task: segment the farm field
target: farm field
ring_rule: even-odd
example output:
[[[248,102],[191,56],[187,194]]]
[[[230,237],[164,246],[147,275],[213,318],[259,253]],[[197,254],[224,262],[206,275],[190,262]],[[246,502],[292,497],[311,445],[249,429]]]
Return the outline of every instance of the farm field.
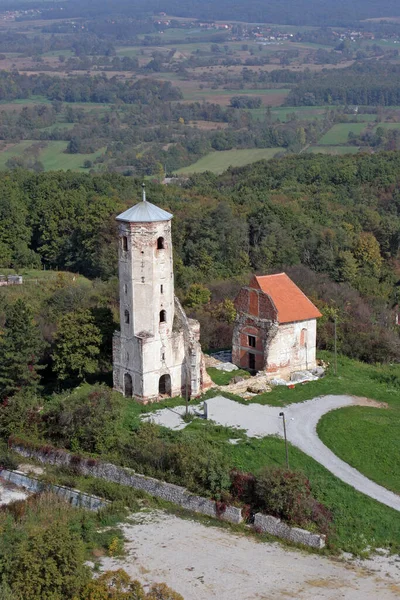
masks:
[[[382,122],[384,123],[379,123],[377,124],[376,129],[382,127],[380,128],[389,129],[400,129],[400,122]]]
[[[48,142],[41,142],[46,145],[38,152],[37,158],[43,165],[46,170],[78,170],[83,167],[85,160],[94,160],[101,155],[104,149],[99,150],[91,154],[68,154],[64,152],[68,143],[65,141],[50,141]],[[32,145],[40,142],[33,140],[24,140],[0,152],[0,169],[7,169],[6,164],[7,160],[13,157],[22,157]]]
[[[271,159],[279,152],[284,150],[281,148],[268,148],[264,149],[246,149],[222,151],[210,153],[191,165],[177,170],[175,174],[182,175],[210,171],[216,174],[220,174],[230,167],[236,167],[243,166],[261,160],[267,160]]]
[[[350,132],[354,132],[356,134],[360,134],[367,126],[363,123],[340,123],[333,126],[319,141],[318,145],[341,145],[346,144],[348,140],[348,136]]]
[[[178,84],[183,93],[185,101],[200,101],[205,100],[223,105],[228,105],[232,96],[239,96],[248,95],[261,98],[263,105],[268,106],[279,106],[282,104],[289,93],[290,89],[263,89],[228,90],[222,89],[215,90],[209,89],[194,89],[193,81],[191,86],[185,86],[183,82]]]
[[[359,146],[321,146],[316,145],[308,147],[307,153],[318,153],[336,155],[352,154],[356,154],[359,150]]]

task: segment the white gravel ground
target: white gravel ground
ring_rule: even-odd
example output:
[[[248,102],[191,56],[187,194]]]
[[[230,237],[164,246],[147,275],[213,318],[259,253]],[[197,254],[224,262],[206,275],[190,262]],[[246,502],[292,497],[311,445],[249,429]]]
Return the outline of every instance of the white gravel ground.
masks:
[[[233,534],[227,530],[202,524],[157,511],[149,513],[133,515],[133,523],[124,525],[127,555],[124,559],[101,558],[102,570],[123,568],[134,578],[145,584],[164,582],[183,595],[184,600],[285,600],[290,598],[297,600],[393,600],[400,595],[400,558],[382,558],[376,564],[369,560],[368,569],[364,569],[361,563],[342,562],[296,550],[288,549],[277,543],[260,543],[252,537]]]
[[[17,488],[4,481],[0,480],[0,506],[8,504],[17,500],[23,500],[27,498],[29,494],[28,493]]]
[[[323,415],[332,410],[347,406],[360,404],[365,405],[379,406],[378,403],[363,398],[341,395],[328,395],[304,402],[288,405],[283,408],[257,404],[251,404],[245,405],[221,396],[207,400],[208,418],[216,423],[230,427],[244,429],[249,437],[263,437],[269,435],[278,435],[283,438],[283,422],[279,414],[282,410],[285,414],[288,440],[325,467],[343,481],[369,496],[395,509],[400,511],[400,496],[371,481],[339,458],[330,450],[326,447],[318,437],[316,430],[317,423]],[[180,415],[184,413],[185,407],[181,406],[173,409],[164,409],[150,414],[148,418],[161,425],[177,430],[186,426]]]

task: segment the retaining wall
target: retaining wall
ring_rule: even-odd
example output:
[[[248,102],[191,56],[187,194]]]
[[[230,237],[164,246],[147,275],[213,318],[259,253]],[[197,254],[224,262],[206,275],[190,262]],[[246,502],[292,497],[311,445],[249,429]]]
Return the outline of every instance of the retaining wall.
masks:
[[[91,459],[78,458],[68,453],[55,450],[43,451],[24,447],[17,444],[12,444],[12,449],[22,456],[35,459],[43,463],[48,463],[63,466],[72,467],[81,474],[101,478],[111,482],[129,486],[146,492],[151,495],[171,502],[191,511],[217,518],[237,524],[243,521],[240,507],[225,506],[222,510],[215,501],[194,495],[182,487],[138,474],[130,469]]]
[[[268,533],[277,537],[285,539],[289,541],[301,544],[318,549],[322,549],[325,545],[326,535],[315,534],[303,529],[291,527],[279,519],[272,516],[256,513],[254,523],[254,528],[259,531]]]
[[[0,477],[9,482],[33,492],[41,492],[45,490],[50,490],[63,498],[69,503],[74,506],[81,507],[94,511],[96,511],[106,506],[109,502],[98,497],[94,496],[69,488],[59,485],[48,484],[35,478],[28,476],[21,472],[2,469],[0,472]]]
[[[132,470],[109,463],[75,456],[64,451],[51,448],[43,450],[27,447],[17,443],[11,443],[12,450],[25,457],[37,459],[40,463],[71,467],[81,474],[96,477],[144,491],[151,495],[171,502],[191,511],[237,524],[243,521],[241,509],[231,506],[222,507],[212,500],[197,496],[191,493],[185,488],[136,473]],[[255,515],[254,527],[256,530],[269,533],[277,537],[318,549],[324,548],[326,536],[314,533],[298,528],[291,527],[274,517],[259,513]]]

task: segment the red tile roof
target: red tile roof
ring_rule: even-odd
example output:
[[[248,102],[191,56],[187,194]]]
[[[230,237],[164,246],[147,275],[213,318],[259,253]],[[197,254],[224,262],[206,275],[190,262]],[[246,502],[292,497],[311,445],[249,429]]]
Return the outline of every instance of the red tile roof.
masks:
[[[278,312],[278,323],[286,323],[314,319],[322,316],[318,309],[314,305],[291,279],[284,273],[279,274],[263,276],[254,276],[250,284],[251,288],[260,289],[270,297],[275,305]]]

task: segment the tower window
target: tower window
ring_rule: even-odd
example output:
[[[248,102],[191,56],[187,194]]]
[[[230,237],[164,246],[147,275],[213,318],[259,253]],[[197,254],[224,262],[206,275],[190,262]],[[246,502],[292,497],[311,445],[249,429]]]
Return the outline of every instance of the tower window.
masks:
[[[164,310],[160,311],[160,323],[166,322],[166,312],[167,311]]]
[[[122,247],[123,251],[127,251],[128,249],[128,238],[125,236],[123,236],[122,239]]]
[[[160,287],[160,293],[163,294],[163,284],[161,284]]]
[[[158,250],[163,249],[165,248],[165,244],[164,239],[163,237],[159,237],[157,240],[157,248]]]
[[[249,335],[248,338],[248,345],[253,348],[257,347],[256,346],[256,340],[255,336]]]
[[[124,284],[124,292],[126,295],[128,291],[128,287],[127,284]]]
[[[129,324],[130,320],[130,314],[128,310],[126,309],[124,313],[124,317],[126,325],[127,324]]]

